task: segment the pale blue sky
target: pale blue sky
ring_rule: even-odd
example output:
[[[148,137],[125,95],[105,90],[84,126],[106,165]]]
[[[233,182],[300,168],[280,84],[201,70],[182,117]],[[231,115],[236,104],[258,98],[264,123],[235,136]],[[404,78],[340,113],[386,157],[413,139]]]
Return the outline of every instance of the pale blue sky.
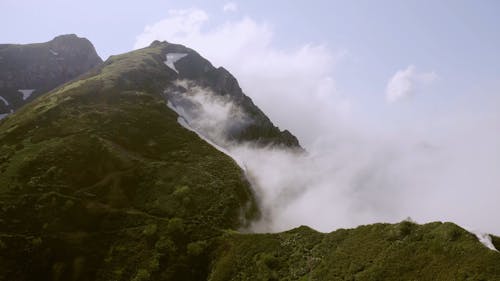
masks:
[[[333,51],[346,51],[348,55],[336,66],[334,78],[339,91],[356,98],[362,109],[369,107],[373,114],[387,114],[388,106],[380,96],[386,87],[389,77],[413,64],[420,72],[435,72],[438,78],[425,90],[431,94],[421,96],[415,103],[425,103],[420,107],[413,105],[420,111],[432,110],[433,106],[448,103],[451,98],[456,99],[473,95],[493,95],[500,93],[500,1],[467,1],[463,0],[435,1],[408,0],[402,1],[233,1],[239,7],[235,13],[224,13],[222,7],[228,1],[147,1],[73,1],[57,0],[45,1],[1,0],[0,7],[3,12],[0,23],[4,27],[0,31],[0,41],[7,43],[22,43],[46,41],[59,34],[74,33],[90,39],[104,60],[110,55],[131,50],[138,35],[148,26],[167,17],[167,10],[194,8],[202,9],[210,15],[210,21],[205,28],[248,16],[259,22],[266,22],[272,27],[274,34],[273,44],[282,49],[293,48],[307,43],[324,44]],[[408,111],[404,106],[393,110]]]

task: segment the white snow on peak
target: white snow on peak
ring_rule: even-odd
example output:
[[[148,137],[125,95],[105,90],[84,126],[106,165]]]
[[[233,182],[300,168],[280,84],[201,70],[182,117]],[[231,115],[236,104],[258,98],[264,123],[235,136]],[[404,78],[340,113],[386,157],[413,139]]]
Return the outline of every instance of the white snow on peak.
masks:
[[[0,96],[0,100],[4,102],[6,106],[7,106],[11,105],[9,103],[4,97]]]
[[[174,64],[179,60],[184,57],[188,55],[187,53],[167,53],[166,55],[166,59],[164,62],[166,65],[177,73],[179,73]]]
[[[29,98],[35,90],[36,89],[19,89],[18,91],[22,93],[23,97],[23,100],[25,100]]]
[[[50,51],[52,55],[57,56],[59,55],[59,53],[49,48],[49,52]]]
[[[488,248],[495,251],[498,251],[495,247],[492,242],[491,236],[489,234],[478,232],[473,232],[481,243]]]

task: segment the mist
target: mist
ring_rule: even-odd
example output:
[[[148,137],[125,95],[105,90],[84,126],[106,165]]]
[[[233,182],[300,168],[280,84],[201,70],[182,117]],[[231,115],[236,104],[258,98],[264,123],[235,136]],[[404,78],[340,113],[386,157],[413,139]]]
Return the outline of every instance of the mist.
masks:
[[[180,115],[179,121],[232,157],[242,167],[251,183],[263,216],[251,224],[250,231],[261,232],[278,232],[302,225],[307,225],[323,232],[377,222],[396,222],[409,218],[421,223],[439,220],[455,222],[468,229],[500,233],[500,228],[489,219],[499,208],[496,202],[500,177],[496,170],[500,163],[499,149],[494,150],[500,138],[495,128],[496,116],[484,116],[477,120],[456,120],[461,126],[443,128],[442,134],[420,135],[420,139],[433,139],[429,142],[415,141],[414,136],[387,135],[382,137],[345,124],[335,129],[335,137],[315,136],[319,139],[312,145],[305,147],[308,152],[302,153],[287,149],[272,147],[258,147],[251,143],[238,143],[229,140],[230,131],[252,121],[240,108],[228,99],[187,81],[179,81],[174,85],[182,91],[169,91],[168,101]]]
[[[195,85],[185,85],[198,109],[184,117],[201,136],[219,145],[242,166],[251,182],[263,214],[262,219],[253,223],[251,231],[276,232],[303,225],[327,232],[337,229],[378,222],[398,222],[409,217],[420,223],[435,221],[452,221],[470,230],[500,234],[500,225],[489,219],[500,212],[500,205],[496,202],[500,195],[500,131],[497,127],[500,123],[498,91],[500,85],[481,85],[464,88],[450,87],[458,82],[451,80],[446,73],[411,63],[387,72],[385,80],[375,83],[379,88],[354,91],[341,86],[343,69],[358,63],[357,56],[344,48],[333,50],[326,45],[306,43],[295,48],[280,48],[273,43],[274,32],[270,24],[245,17],[213,26],[209,25],[209,15],[203,10],[190,9],[172,12],[167,18],[145,29],[144,33],[137,37],[136,47],[141,47],[155,39],[184,44],[195,49],[217,66],[224,66],[237,78],[243,90],[280,128],[289,130],[296,136],[307,153],[301,154],[270,147],[256,147],[250,143],[233,143],[227,140],[227,134],[251,121],[229,100],[225,100]],[[354,76],[348,78],[363,84]],[[223,41],[224,51],[220,47]]]

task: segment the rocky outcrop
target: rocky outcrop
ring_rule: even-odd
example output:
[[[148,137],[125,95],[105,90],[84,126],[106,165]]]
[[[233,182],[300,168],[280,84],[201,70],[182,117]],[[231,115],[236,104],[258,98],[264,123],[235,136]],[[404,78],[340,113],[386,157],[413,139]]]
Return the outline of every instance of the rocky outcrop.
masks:
[[[156,41],[151,44],[151,47],[160,47],[165,55],[172,54],[178,54],[183,56],[175,62],[175,68],[169,73],[172,80],[178,79],[191,81],[201,87],[210,89],[214,94],[222,96],[229,99],[234,104],[243,110],[243,113],[252,121],[240,127],[229,136],[229,139],[240,142],[248,141],[263,145],[273,145],[284,146],[290,148],[302,149],[297,138],[287,130],[282,131],[276,126],[272,122],[253,102],[251,98],[244,94],[235,77],[223,67],[216,68],[207,60],[200,55],[195,51],[182,45]]]
[[[90,41],[72,34],[59,36],[48,42],[22,45],[16,44],[0,44],[0,114],[10,113],[23,105],[27,102],[77,77],[102,62],[101,58],[98,56],[94,47]]]

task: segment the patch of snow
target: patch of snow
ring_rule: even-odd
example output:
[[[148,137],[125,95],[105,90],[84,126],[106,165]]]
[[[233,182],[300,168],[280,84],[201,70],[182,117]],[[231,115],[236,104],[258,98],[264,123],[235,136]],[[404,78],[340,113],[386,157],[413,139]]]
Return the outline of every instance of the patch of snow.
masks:
[[[29,98],[35,90],[36,89],[19,89],[18,91],[22,93],[23,97],[23,100],[25,100]]]
[[[2,96],[0,96],[0,100],[4,102],[6,106],[9,106],[10,105],[8,101]]]
[[[0,120],[8,116],[13,113],[14,113],[14,111],[12,108],[9,113],[4,113],[0,114]]]
[[[57,56],[59,55],[59,53],[49,48],[49,52],[50,51],[52,55]]]
[[[495,251],[498,251],[495,247],[492,242],[491,236],[489,234],[485,233],[477,232],[473,232],[481,243],[488,248]]]
[[[166,55],[166,59],[164,62],[166,65],[177,73],[179,73],[174,64],[179,60],[184,57],[188,55],[187,53],[167,53]]]

